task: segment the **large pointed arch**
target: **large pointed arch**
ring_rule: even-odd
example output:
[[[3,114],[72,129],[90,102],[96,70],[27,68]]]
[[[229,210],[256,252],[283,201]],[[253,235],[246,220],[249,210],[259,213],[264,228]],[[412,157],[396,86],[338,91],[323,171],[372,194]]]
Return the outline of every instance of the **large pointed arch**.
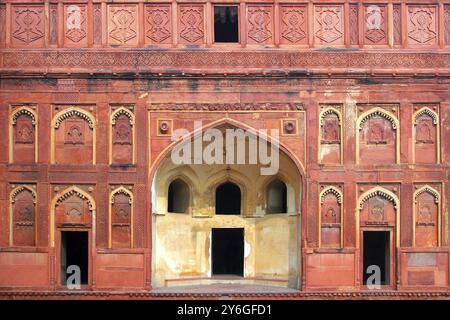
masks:
[[[360,115],[357,120],[356,125],[356,161],[357,165],[360,161],[360,132],[363,128],[364,123],[371,118],[375,116],[380,116],[389,121],[393,129],[396,133],[395,140],[395,153],[396,163],[399,164],[400,162],[400,125],[398,120],[396,116],[380,107],[375,107]]]
[[[93,146],[92,160],[92,164],[96,164],[96,122],[94,116],[89,112],[82,109],[78,107],[70,107],[59,112],[53,117],[51,129],[51,163],[53,164],[55,163],[56,141],[56,136],[55,132],[59,127],[61,123],[69,117],[76,116],[86,121],[92,130],[92,142]]]
[[[371,198],[378,196],[384,198],[393,203],[394,208],[396,211],[396,219],[395,223],[396,235],[396,247],[399,248],[400,246],[400,201],[394,193],[387,189],[380,186],[377,186],[364,192],[358,199],[356,211],[356,224],[357,228],[356,232],[356,244],[359,249],[360,242],[360,213],[363,208],[365,203]]]
[[[92,223],[93,239],[95,239],[96,219],[96,206],[95,201],[92,196],[83,190],[76,186],[71,186],[58,193],[54,196],[51,202],[50,227],[50,246],[53,247],[55,246],[55,228],[56,228],[55,224],[56,206],[63,202],[64,200],[73,195],[75,195],[81,199],[87,201],[89,209],[92,215]],[[95,241],[93,241],[93,246],[95,246]]]

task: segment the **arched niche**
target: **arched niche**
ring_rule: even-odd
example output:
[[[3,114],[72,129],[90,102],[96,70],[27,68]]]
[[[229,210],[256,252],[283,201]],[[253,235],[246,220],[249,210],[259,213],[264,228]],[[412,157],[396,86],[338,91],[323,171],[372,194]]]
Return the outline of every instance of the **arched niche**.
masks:
[[[96,147],[95,149],[96,135],[95,120],[91,113],[77,107],[69,107],[56,114],[52,122],[51,141],[52,146],[51,153],[51,164],[96,164]]]
[[[110,132],[110,164],[125,165],[135,163],[135,118],[133,112],[129,109],[124,107],[120,107],[112,111],[110,121],[111,125]]]
[[[413,134],[414,142],[413,149],[414,163],[440,163],[439,140],[439,117],[437,113],[428,107],[422,107],[413,114]]]
[[[266,213],[269,214],[288,213],[288,198],[287,187],[285,183],[279,178],[275,178],[267,185],[266,190]]]
[[[326,107],[326,105],[319,115],[319,124],[320,128],[319,133],[319,162],[325,164],[333,164],[335,165],[342,164],[343,158],[342,153],[343,149],[342,138],[342,134],[343,130],[342,125],[342,116],[339,110],[332,106]]]
[[[377,228],[375,227],[392,228],[395,232],[395,240],[397,249],[400,245],[400,202],[397,196],[391,191],[380,186],[376,186],[368,190],[361,194],[358,200],[357,215],[357,245],[359,248],[360,238],[360,228],[364,227]]]
[[[241,215],[241,190],[239,186],[232,182],[228,181],[221,184],[216,188],[215,193],[215,214],[228,215]]]
[[[319,198],[320,202],[319,227],[319,247],[338,248],[343,247],[343,196],[341,190],[334,186],[326,186],[320,193]]]
[[[37,114],[34,110],[26,106],[22,106],[13,110],[10,117],[10,140],[9,163],[33,163],[38,161],[38,153],[37,140],[38,131],[36,130],[38,121]]]
[[[133,248],[133,210],[134,200],[132,192],[128,189],[122,186],[121,186],[111,191],[110,198],[109,225],[109,248]]]
[[[398,120],[394,115],[380,107],[375,107],[361,114],[357,121],[356,127],[357,133],[356,141],[357,145],[356,152],[357,152],[356,159],[358,164],[386,164],[399,163],[400,159],[400,128]]]
[[[441,220],[440,213],[440,193],[428,184],[417,189],[414,193],[413,197],[414,201],[413,222],[413,246],[418,247],[439,247],[441,242],[440,229]]]
[[[93,234],[95,234],[96,212],[96,205],[94,199],[87,192],[76,186],[71,186],[56,194],[53,199],[51,204],[50,227],[50,234],[51,246],[55,247],[55,229],[58,228],[72,227],[88,229],[92,229]],[[94,246],[95,241],[93,241]]]
[[[25,185],[14,187],[10,194],[10,227],[9,242],[10,246],[36,246],[36,192],[32,187]]]
[[[181,178],[177,178],[170,182],[168,189],[167,204],[167,212],[174,213],[189,213],[190,205],[190,199],[191,197],[189,185]]]

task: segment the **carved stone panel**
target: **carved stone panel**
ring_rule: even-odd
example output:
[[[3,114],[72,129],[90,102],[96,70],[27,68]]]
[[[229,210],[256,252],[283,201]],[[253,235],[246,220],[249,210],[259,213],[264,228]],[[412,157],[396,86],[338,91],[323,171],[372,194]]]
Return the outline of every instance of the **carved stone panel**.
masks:
[[[172,42],[171,15],[171,5],[147,5],[145,8],[145,29],[146,43],[163,44],[169,44]]]
[[[307,36],[307,11],[305,6],[291,6],[285,5],[281,7],[281,33],[280,42],[283,44],[307,44],[308,39]]]
[[[205,39],[204,22],[204,5],[179,5],[179,19],[178,23],[179,33],[179,42],[183,44],[203,44]]]
[[[359,44],[359,11],[358,4],[350,4],[349,8],[350,34],[350,44],[355,45]]]
[[[444,8],[444,30],[445,34],[444,39],[445,37],[445,42],[448,46],[450,43],[450,5],[445,5]]]
[[[14,162],[18,163],[22,162],[27,163],[31,163],[35,162],[35,136],[36,138],[35,126],[32,118],[26,114],[22,114],[18,116],[13,125],[13,156]]]
[[[82,47],[87,45],[87,6],[82,4],[72,4],[64,6],[64,39],[65,45],[70,46]]]
[[[412,45],[433,45],[437,44],[438,39],[437,28],[437,19],[436,15],[437,9],[435,6],[420,6],[412,5],[408,7],[408,21],[407,25],[408,31],[408,43]]]
[[[438,218],[438,205],[435,200],[435,196],[427,192],[424,192],[416,196],[415,203],[415,247],[433,247],[437,246]]]
[[[0,4],[0,47],[4,46],[5,45],[6,37],[6,27],[5,29],[6,23],[6,5],[2,4]]]
[[[114,196],[114,203],[112,203],[112,227],[111,225],[112,233],[112,246],[118,248],[131,248],[131,214],[132,214],[130,198],[129,196],[123,193],[119,193]]]
[[[27,189],[23,189],[13,196],[13,201],[12,205],[13,217],[12,225],[13,229],[13,246],[35,246],[35,235],[36,231],[35,224],[35,199],[33,193]]]
[[[93,38],[94,44],[99,45],[102,43],[102,15],[101,4],[98,4],[94,3],[93,6]]]
[[[58,18],[59,20],[58,13],[58,9],[57,4],[50,4],[49,9],[50,13],[49,14],[49,44],[51,45],[55,45],[57,44],[58,36]]]
[[[327,45],[340,45],[344,44],[344,34],[343,11],[343,6],[339,5],[335,5],[325,6],[319,5],[315,6],[314,15],[314,41],[316,44]]]
[[[44,7],[36,5],[36,6],[12,5],[11,28],[11,45],[18,47],[42,47],[44,44],[45,24]]]
[[[131,46],[136,46],[138,42],[138,22],[137,5],[108,5],[108,42],[110,45]]]
[[[273,6],[248,6],[247,19],[247,27],[248,33],[247,42],[250,44],[268,44],[273,43]]]
[[[370,45],[379,44],[387,44],[387,10],[386,5],[380,5],[366,5],[364,8],[364,43]]]

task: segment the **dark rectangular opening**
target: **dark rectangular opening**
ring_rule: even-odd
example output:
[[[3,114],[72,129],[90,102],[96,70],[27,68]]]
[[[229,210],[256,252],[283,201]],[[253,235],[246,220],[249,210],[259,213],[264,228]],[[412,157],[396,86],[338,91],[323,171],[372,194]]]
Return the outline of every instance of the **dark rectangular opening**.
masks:
[[[219,43],[239,43],[238,13],[238,6],[224,6],[214,6],[214,42]]]
[[[243,276],[244,268],[244,228],[212,228],[212,275],[232,275]]]
[[[380,285],[390,285],[390,231],[363,231],[363,273],[364,285],[368,285],[367,281],[370,276],[374,274],[373,267],[369,269],[370,266],[378,266],[380,269]]]
[[[83,232],[63,231],[61,235],[61,279],[62,285],[67,285],[67,278],[71,273],[67,274],[67,268],[74,265],[79,267],[81,272],[80,276],[81,284],[83,285],[88,284],[88,241],[88,232]]]

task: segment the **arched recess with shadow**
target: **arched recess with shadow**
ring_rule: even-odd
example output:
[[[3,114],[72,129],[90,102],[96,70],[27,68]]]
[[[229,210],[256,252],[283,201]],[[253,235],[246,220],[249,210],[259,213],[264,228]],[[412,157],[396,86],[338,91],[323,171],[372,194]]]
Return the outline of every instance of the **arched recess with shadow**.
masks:
[[[151,168],[152,254],[152,287],[156,288],[160,287],[182,285],[189,279],[189,283],[195,285],[217,283],[222,275],[227,275],[231,281],[240,284],[249,282],[296,288],[300,288],[301,270],[300,242],[301,236],[301,217],[303,190],[303,169],[297,158],[286,148],[280,144],[279,161],[279,173],[271,176],[261,175],[261,164],[216,163],[212,164],[176,164],[172,161],[171,152],[175,146],[181,147],[182,140],[174,143],[161,153]],[[182,214],[166,210],[186,203],[185,196],[178,197],[178,204],[174,197],[172,201],[166,197],[173,197],[176,193],[169,190],[171,185],[179,176],[189,188],[189,208]],[[242,238],[233,242],[235,252],[242,252],[242,260],[233,265],[221,265],[216,269],[217,262],[231,260],[226,258],[227,246],[220,242],[220,232],[223,238],[233,239]],[[249,129],[245,125],[227,121],[218,121],[202,129],[206,130],[211,127],[225,133],[226,129]],[[273,212],[267,212],[266,208],[269,188],[273,189]],[[203,142],[204,149],[209,143]],[[242,268],[236,267],[242,264]]]

